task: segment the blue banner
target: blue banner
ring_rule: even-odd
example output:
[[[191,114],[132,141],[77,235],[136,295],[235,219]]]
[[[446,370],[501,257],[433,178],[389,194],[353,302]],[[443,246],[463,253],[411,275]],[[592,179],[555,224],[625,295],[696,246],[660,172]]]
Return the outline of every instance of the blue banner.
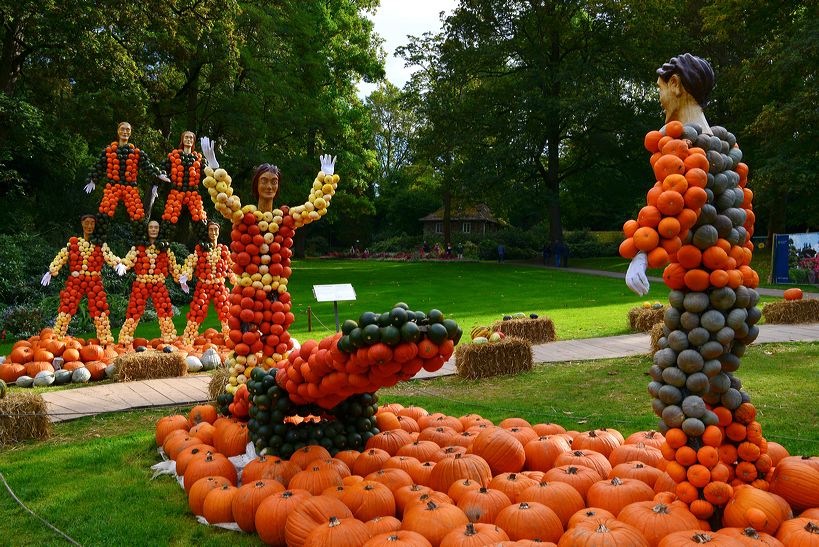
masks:
[[[772,281],[775,283],[791,283],[789,275],[789,234],[774,234],[774,245],[772,263]]]

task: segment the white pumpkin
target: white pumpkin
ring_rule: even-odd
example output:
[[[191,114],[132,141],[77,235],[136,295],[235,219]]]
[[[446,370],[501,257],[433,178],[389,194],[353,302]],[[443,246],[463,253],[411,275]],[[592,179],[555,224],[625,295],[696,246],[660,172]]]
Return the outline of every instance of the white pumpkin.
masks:
[[[221,359],[219,355],[213,348],[210,348],[204,352],[200,360],[200,361],[203,366],[203,370],[207,371],[212,370],[222,365]]]
[[[55,380],[55,376],[53,372],[47,371],[39,371],[36,375],[33,381],[33,386],[38,387],[43,387],[51,385]]]
[[[188,355],[185,359],[187,366],[188,372],[200,372],[203,368],[203,364],[198,357],[192,355]]]
[[[16,380],[15,385],[19,387],[32,387],[34,379],[31,377],[26,375],[22,375]]]
[[[91,374],[89,370],[83,366],[79,368],[75,369],[72,375],[72,382],[77,383],[85,383],[89,382],[91,378]]]

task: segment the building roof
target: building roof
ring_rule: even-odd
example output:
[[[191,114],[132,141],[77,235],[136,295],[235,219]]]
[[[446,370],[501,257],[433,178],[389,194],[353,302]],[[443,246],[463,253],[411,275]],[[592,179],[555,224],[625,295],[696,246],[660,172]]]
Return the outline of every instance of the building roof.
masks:
[[[455,221],[467,221],[476,220],[499,224],[500,222],[494,216],[488,206],[484,204],[479,204],[472,206],[453,206],[450,215],[450,220]],[[443,220],[443,216],[444,208],[442,207],[437,210],[419,219],[421,222],[432,221],[439,221]]]

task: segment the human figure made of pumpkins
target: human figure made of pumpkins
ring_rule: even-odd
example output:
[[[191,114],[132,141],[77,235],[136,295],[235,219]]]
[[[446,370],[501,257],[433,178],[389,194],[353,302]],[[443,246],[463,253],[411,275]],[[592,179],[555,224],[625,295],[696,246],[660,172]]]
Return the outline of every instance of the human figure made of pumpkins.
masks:
[[[84,188],[87,193],[91,193],[99,182],[105,182],[103,193],[98,212],[108,217],[101,216],[100,221],[105,222],[114,216],[121,200],[124,204],[129,218],[137,227],[145,218],[145,212],[138,187],[138,177],[142,172],[165,182],[170,182],[169,178],[152,162],[145,152],[130,143],[132,128],[129,122],[121,122],[117,127],[118,140],[111,143],[103,150],[98,161],[89,173],[88,182]],[[152,200],[158,193],[157,185],[153,185],[151,192]]]
[[[179,147],[168,154],[163,163],[163,168],[170,178],[169,182],[170,187],[162,216],[161,228],[165,238],[172,239],[175,234],[177,224],[181,220],[183,212],[186,208],[194,225],[198,242],[207,247],[209,239],[207,235],[207,215],[203,205],[203,201],[198,191],[200,184],[204,178],[204,168],[208,165],[201,153],[194,150],[195,134],[190,131],[185,131],[181,134]]]
[[[662,279],[671,290],[658,349],[649,372],[652,379],[648,387],[654,412],[660,417],[659,427],[667,439],[661,450],[667,462],[666,472],[675,480],[677,497],[701,520],[717,515],[733,494],[733,487],[746,483],[767,490],[766,474],[772,464],[754,406],[736,373],[748,345],[759,335],[758,274],[750,267],[754,218],[751,201],[754,194],[747,186],[748,169],[734,135],[721,126],[709,126],[702,111],[715,81],[709,62],[687,53],[672,59],[657,70],[660,101],[667,117],[663,129],[647,133],[645,140],[656,182],[637,218],[624,223],[625,240],[620,247],[620,255],[632,260],[625,278],[628,287],[641,296],[649,291],[645,268],[665,268]]]
[[[164,241],[159,241],[160,225],[158,221],[152,220],[146,224],[146,241],[132,247],[117,268],[117,274],[123,275],[131,268],[137,276],[132,285],[125,320],[118,337],[118,343],[127,346],[133,343],[135,331],[144,312],[148,300],[152,299],[157,314],[162,340],[168,344],[178,337],[172,319],[173,314],[171,301],[165,282],[169,275],[184,288],[190,273],[184,270],[184,265],[178,264],[173,252]]]
[[[201,149],[208,162],[204,184],[218,211],[232,222],[231,243],[231,255],[237,280],[229,297],[230,308],[228,346],[234,351],[235,367],[240,382],[249,377],[250,370],[259,364],[267,370],[286,357],[293,345],[288,329],[294,320],[287,284],[291,274],[290,261],[294,233],[298,228],[319,219],[326,214],[331,199],[335,192],[339,178],[334,172],[335,159],[326,154],[320,157],[321,169],[314,180],[307,202],[294,207],[283,206],[274,208],[273,201],[279,190],[281,172],[275,165],[263,164],[256,168],[252,180],[252,195],[257,198],[257,205],[243,205],[239,197],[233,194],[230,175],[219,167],[211,141],[203,137]],[[260,351],[262,356],[261,362],[256,356]]]
[[[229,334],[228,318],[230,306],[228,302],[229,291],[225,284],[226,279],[229,279],[232,285],[236,285],[236,275],[233,271],[233,264],[229,249],[226,245],[218,243],[220,225],[212,220],[207,222],[209,245],[197,244],[194,252],[186,259],[184,271],[191,272],[193,277],[198,280],[187,316],[187,323],[182,336],[185,344],[190,345],[197,336],[199,329],[207,314],[208,305],[212,300],[224,334]]]
[[[107,296],[102,281],[102,267],[105,262],[114,269],[120,264],[120,260],[107,245],[96,240],[97,235],[95,231],[97,223],[95,215],[87,214],[80,217],[83,233],[82,237],[71,237],[64,248],[59,251],[41,280],[43,286],[49,285],[52,278],[57,276],[64,265],[68,264],[69,272],[64,288],[60,293],[60,303],[54,327],[55,334],[59,338],[65,337],[71,319],[76,312],[82,299],[87,296],[89,313],[94,322],[99,343],[103,345],[113,343],[109,318],[110,312],[107,301]]]

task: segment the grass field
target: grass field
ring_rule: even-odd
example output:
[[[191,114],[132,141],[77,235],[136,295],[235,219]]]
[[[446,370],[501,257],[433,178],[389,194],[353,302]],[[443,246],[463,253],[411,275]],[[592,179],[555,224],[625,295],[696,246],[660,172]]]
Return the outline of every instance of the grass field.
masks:
[[[388,311],[396,302],[404,301],[414,310],[428,311],[436,307],[467,329],[479,324],[487,324],[507,314],[523,312],[549,316],[554,320],[559,338],[567,339],[623,334],[627,332],[626,312],[643,300],[630,292],[623,281],[513,263],[500,265],[492,262],[400,262],[316,259],[295,262],[290,284],[296,320],[290,331],[297,339],[318,338],[334,333],[333,303],[316,303],[311,286],[318,284],[352,283],[357,295],[357,301],[339,303],[339,319],[356,318],[364,311]],[[159,336],[158,321],[141,323],[135,335],[150,339]],[[647,299],[665,301],[667,289],[656,283]],[[212,305],[203,327],[219,327]],[[179,334],[184,330],[186,306],[174,320]],[[310,305],[315,316],[312,333],[307,332],[307,309]],[[0,354],[8,354],[13,343],[0,344]]]
[[[149,467],[158,461],[152,435],[157,418],[175,412],[168,409],[86,418],[55,426],[55,436],[46,442],[26,443],[0,454],[0,469],[20,499],[83,545],[189,545],[258,545],[258,537],[205,528],[197,524],[189,513],[183,491],[167,476],[152,481]],[[473,381],[450,378],[409,382],[380,392],[381,401],[416,405],[457,416],[476,412],[496,422],[514,415],[536,422],[554,421],[569,429],[583,430],[610,425],[624,433],[651,428],[655,421],[649,407],[646,391],[648,357],[537,366],[532,372],[516,376]],[[815,403],[815,387],[819,378],[819,343],[805,344],[767,344],[750,349],[739,372],[752,396],[767,438],[783,444],[794,454],[819,454],[819,411]],[[39,522],[24,514],[5,493],[0,495],[0,541],[14,546],[60,544],[58,537]]]

